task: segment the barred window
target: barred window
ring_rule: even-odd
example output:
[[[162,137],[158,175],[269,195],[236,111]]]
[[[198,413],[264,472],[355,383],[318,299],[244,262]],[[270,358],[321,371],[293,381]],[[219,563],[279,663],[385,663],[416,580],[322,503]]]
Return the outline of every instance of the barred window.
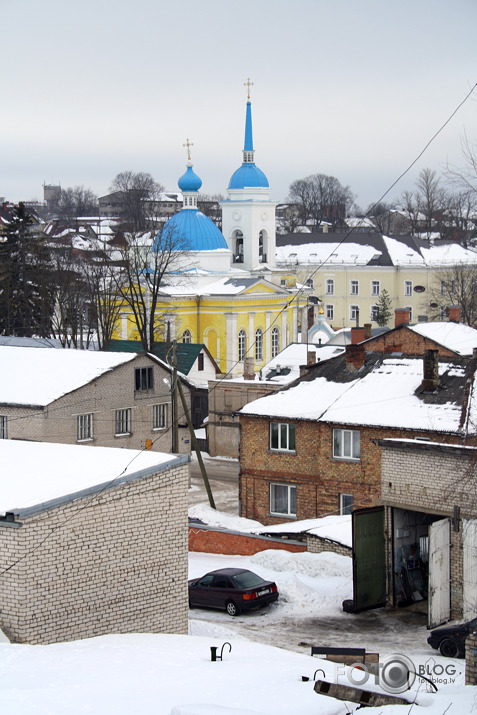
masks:
[[[89,440],[93,438],[93,416],[94,415],[90,414],[77,415],[77,441]]]
[[[8,439],[8,417],[6,416],[0,416],[0,439]]]
[[[121,435],[130,434],[131,430],[131,408],[116,410],[115,415],[115,435]]]
[[[167,424],[167,402],[162,404],[153,405],[153,429],[162,429],[166,428]]]

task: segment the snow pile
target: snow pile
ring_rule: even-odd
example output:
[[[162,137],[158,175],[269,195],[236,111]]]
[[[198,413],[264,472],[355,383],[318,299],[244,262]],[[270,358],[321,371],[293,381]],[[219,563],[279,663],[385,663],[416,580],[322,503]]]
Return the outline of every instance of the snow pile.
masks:
[[[293,574],[301,574],[312,578],[325,577],[336,577],[352,579],[352,561],[350,557],[327,552],[317,554],[308,552],[294,553],[282,550],[275,550],[271,549],[257,553],[250,558],[254,566],[258,565],[277,572],[289,572]]]
[[[198,519],[208,526],[221,528],[247,533],[255,529],[264,528],[260,522],[218,511],[205,503],[201,503],[189,507],[188,513],[190,518]]]

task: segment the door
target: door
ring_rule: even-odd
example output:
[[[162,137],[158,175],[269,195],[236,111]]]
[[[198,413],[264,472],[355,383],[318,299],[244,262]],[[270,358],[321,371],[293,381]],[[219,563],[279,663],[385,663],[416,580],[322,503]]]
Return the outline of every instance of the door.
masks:
[[[354,610],[358,611],[384,606],[386,601],[386,576],[385,553],[384,524],[384,506],[352,512],[353,554],[353,582]]]
[[[464,620],[471,620],[477,616],[477,520],[473,519],[464,519],[462,536],[463,542],[463,616]]]
[[[433,628],[442,624],[450,619],[450,518],[445,518],[432,523],[429,527],[429,568],[428,611],[428,627]]]

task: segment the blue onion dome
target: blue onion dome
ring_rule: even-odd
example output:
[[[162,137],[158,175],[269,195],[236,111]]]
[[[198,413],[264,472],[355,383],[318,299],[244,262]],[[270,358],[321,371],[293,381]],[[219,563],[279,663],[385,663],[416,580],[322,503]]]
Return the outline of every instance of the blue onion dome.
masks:
[[[182,192],[198,192],[202,185],[202,180],[197,176],[193,170],[191,165],[188,165],[186,172],[181,176],[178,182],[178,186]]]
[[[165,225],[163,231],[171,233],[171,236],[176,236],[179,242],[184,244],[185,249],[191,251],[207,251],[219,249],[228,249],[227,243],[221,232],[213,221],[197,209],[183,209],[170,218]],[[152,250],[157,250],[158,238],[153,245]]]
[[[253,163],[244,163],[240,168],[235,171],[230,180],[228,188],[231,189],[259,188],[269,188],[269,183],[264,173]]]

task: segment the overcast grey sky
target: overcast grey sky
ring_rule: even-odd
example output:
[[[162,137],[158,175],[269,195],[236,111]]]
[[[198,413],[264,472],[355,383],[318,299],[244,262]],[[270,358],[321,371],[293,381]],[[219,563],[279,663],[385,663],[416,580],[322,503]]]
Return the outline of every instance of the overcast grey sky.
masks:
[[[255,162],[267,175],[275,201],[286,198],[291,181],[317,172],[335,175],[344,184],[349,184],[363,207],[376,200],[407,166],[477,82],[477,0],[203,0],[175,2],[155,0],[0,0],[2,27],[2,62],[0,195],[11,201],[42,198],[42,182],[85,186],[102,196],[117,173],[126,169],[149,172],[169,190],[177,190],[177,180],[185,169],[186,155],[183,144],[188,136],[193,142],[192,159],[206,193],[225,193],[231,174],[240,165],[243,143],[247,77],[251,77]],[[464,129],[471,141],[477,141],[477,91],[448,125],[412,171],[392,192],[391,199],[412,186],[419,171],[427,166],[440,172],[446,162],[462,164],[461,139]]]

